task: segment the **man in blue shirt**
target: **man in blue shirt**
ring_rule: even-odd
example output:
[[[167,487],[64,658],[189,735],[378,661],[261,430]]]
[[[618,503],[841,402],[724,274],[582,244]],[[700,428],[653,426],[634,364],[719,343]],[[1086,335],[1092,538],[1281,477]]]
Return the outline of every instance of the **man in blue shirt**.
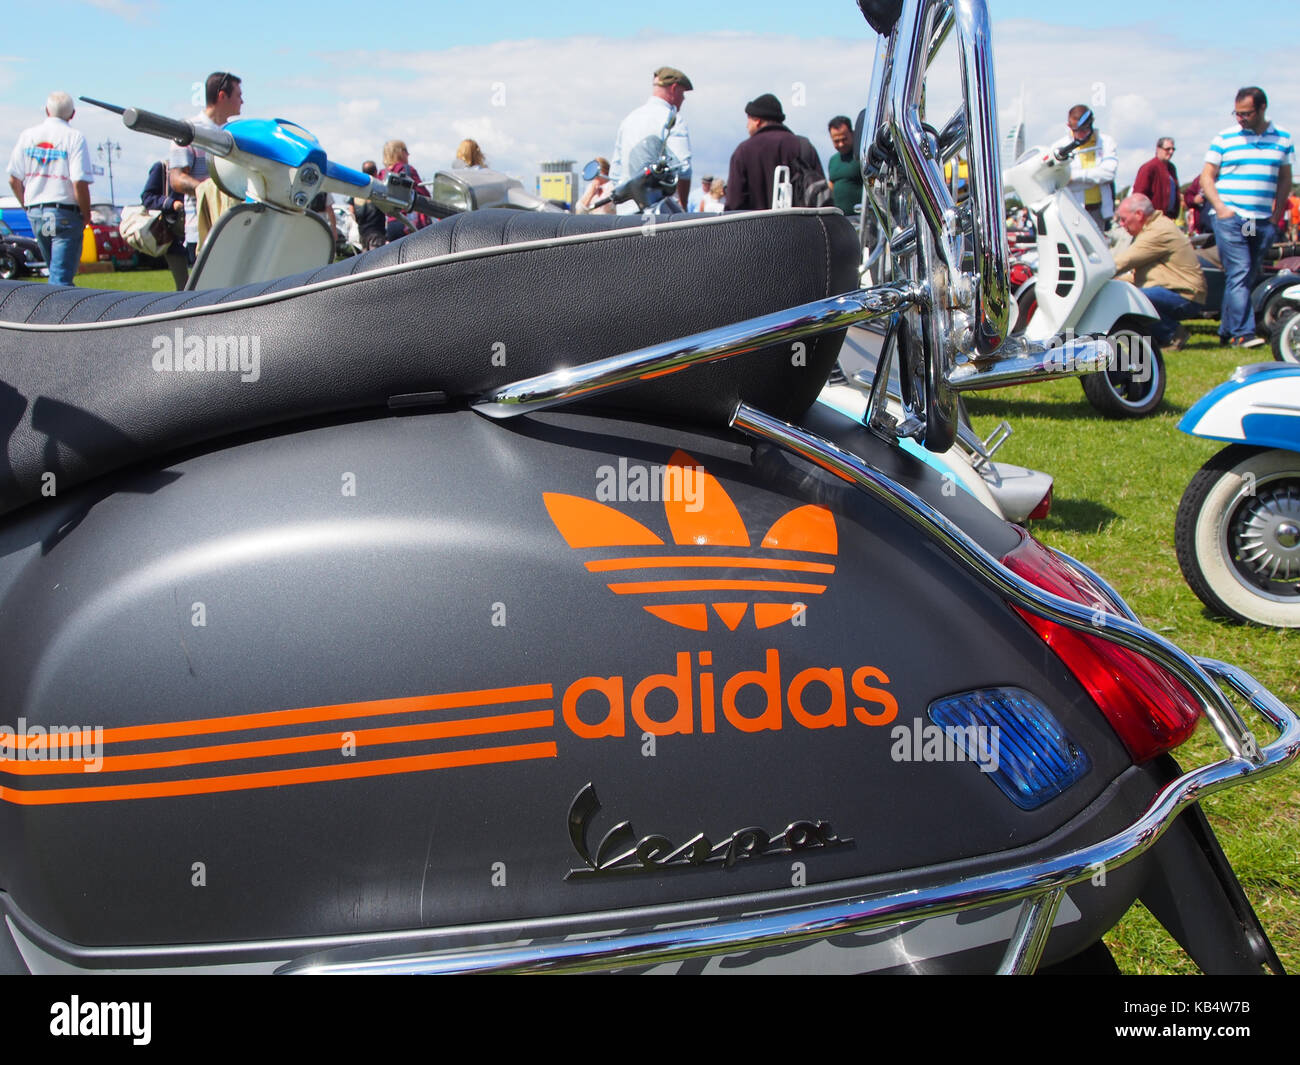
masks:
[[[1264,254],[1272,242],[1287,206],[1292,184],[1294,149],[1290,135],[1266,119],[1267,96],[1259,87],[1245,87],[1237,91],[1233,113],[1238,123],[1216,135],[1206,155],[1200,184],[1213,210],[1213,226],[1226,278],[1219,332],[1225,343],[1253,348],[1265,342],[1255,335],[1255,321],[1249,298]]]

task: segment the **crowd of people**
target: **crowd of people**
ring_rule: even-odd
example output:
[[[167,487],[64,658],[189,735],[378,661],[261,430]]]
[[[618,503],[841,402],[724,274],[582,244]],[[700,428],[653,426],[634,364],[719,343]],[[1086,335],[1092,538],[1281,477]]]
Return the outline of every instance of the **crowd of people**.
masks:
[[[1117,203],[1118,152],[1114,138],[1098,130],[1093,110],[1078,104],[1067,112],[1067,135],[1052,147],[1071,150],[1069,194],[1105,234],[1112,224],[1132,241],[1114,252],[1117,275],[1140,286],[1161,317],[1153,334],[1163,344],[1177,350],[1188,338],[1181,320],[1198,312],[1206,298],[1206,281],[1189,237],[1212,234],[1225,279],[1219,331],[1224,344],[1253,348],[1265,342],[1257,335],[1250,297],[1266,253],[1277,238],[1296,240],[1300,233],[1300,198],[1293,190],[1294,147],[1290,134],[1267,118],[1267,95],[1256,85],[1237,90],[1232,111],[1234,122],[1211,139],[1197,178],[1181,185],[1173,158],[1177,148],[1173,137],[1157,138],[1154,156],[1139,167],[1128,194]]]
[[[763,93],[744,105],[747,134],[732,154],[726,180],[703,174],[699,196],[692,199],[692,150],[687,124],[681,116],[686,94],[695,89],[689,77],[679,69],[665,66],[653,72],[649,98],[625,117],[616,134],[612,160],[600,159],[601,171],[588,188],[577,209],[587,212],[613,189],[657,162],[662,151],[678,176],[676,195],[683,209],[704,213],[772,208],[777,167],[788,169],[792,206],[815,206],[833,203],[849,214],[856,214],[862,201],[863,184],[855,153],[851,119],[839,114],[827,125],[833,150],[826,169],[810,139],[789,130],[781,101],[772,93]],[[633,214],[638,207],[630,200],[608,209]]]
[[[70,125],[76,110],[70,95],[56,91],[47,98],[44,122],[21,133],[8,164],[9,184],[19,204],[23,206],[49,268],[50,284],[72,285],[80,262],[83,232],[90,221],[90,184],[95,180],[85,137]],[[152,164],[141,195],[142,207],[159,212],[171,240],[163,255],[178,291],[185,286],[199,250],[218,217],[234,203],[210,178],[207,153],[191,145],[173,147],[167,157]],[[196,128],[218,129],[243,112],[242,78],[220,70],[209,75],[204,84],[205,107],[188,120]],[[362,250],[370,250],[430,223],[425,215],[388,216],[367,201],[351,200],[347,207],[355,218]],[[428,194],[402,140],[390,140],[382,147],[382,169],[369,159],[360,169],[383,182],[390,173],[410,176],[420,194]],[[485,168],[485,153],[473,139],[464,139],[457,148],[452,168]],[[328,196],[321,192],[308,208],[320,215],[337,241],[337,221]]]
[[[1176,148],[1173,137],[1159,137],[1154,156],[1139,168],[1127,198],[1117,198],[1118,151],[1114,138],[1098,129],[1092,109],[1078,104],[1066,114],[1067,135],[1054,147],[1071,149],[1069,193],[1104,233],[1113,223],[1133,240],[1116,253],[1116,268],[1143,288],[1160,314],[1159,339],[1176,348],[1186,336],[1179,322],[1205,299],[1205,283],[1187,234],[1213,233],[1226,278],[1220,330],[1225,342],[1245,346],[1258,345],[1249,296],[1265,252],[1279,233],[1296,240],[1300,222],[1300,198],[1292,194],[1293,145],[1290,135],[1266,118],[1267,96],[1253,85],[1237,92],[1232,113],[1236,122],[1211,140],[1198,178],[1181,186],[1173,159]],[[617,130],[610,159],[598,159],[599,172],[574,207],[580,213],[636,212],[636,202],[609,203],[609,192],[665,155],[677,176],[675,194],[682,208],[707,213],[773,208],[778,168],[786,168],[790,206],[834,205],[851,216],[858,213],[864,192],[850,118],[838,114],[827,122],[831,151],[825,168],[811,140],[789,129],[780,99],[764,92],[744,105],[746,135],[732,152],[726,179],[704,174],[698,196],[692,198],[692,148],[682,109],[694,83],[682,70],[664,65],[653,72],[649,98],[625,117]],[[9,157],[9,182],[49,263],[51,284],[72,284],[79,261],[82,232],[90,217],[89,187],[94,175],[84,136],[69,124],[76,113],[70,96],[57,91],[47,99],[45,121],[23,132]],[[143,206],[160,212],[173,238],[165,258],[178,289],[183,287],[207,232],[231,202],[209,177],[206,153],[192,145],[175,147],[152,167],[142,195]],[[378,247],[430,223],[425,215],[388,215],[365,201],[350,201],[363,251]],[[242,79],[221,70],[205,79],[205,107],[189,121],[196,127],[218,129],[243,111]],[[420,194],[429,195],[403,141],[390,139],[382,148],[382,167],[368,159],[361,169],[381,181],[393,174],[410,180]],[[457,147],[453,168],[483,168],[488,164],[480,145],[467,138]],[[336,235],[336,218],[324,193],[310,204]]]

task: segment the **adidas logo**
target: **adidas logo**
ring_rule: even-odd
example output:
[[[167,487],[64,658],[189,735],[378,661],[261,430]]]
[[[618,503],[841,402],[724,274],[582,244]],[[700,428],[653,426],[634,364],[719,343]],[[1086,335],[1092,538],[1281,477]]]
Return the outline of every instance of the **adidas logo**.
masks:
[[[632,597],[647,612],[680,628],[707,632],[714,617],[733,632],[750,618],[758,630],[801,618],[810,599],[825,592],[825,580],[834,573],[838,546],[835,519],[827,508],[814,505],[797,506],[776,520],[754,549],[747,527],[729,493],[693,458],[679,448],[662,471],[662,490],[648,498],[660,499],[676,553],[643,552],[617,557],[595,557],[584,562],[588,572],[606,574],[609,589],[616,595]],[[663,537],[623,512],[596,500],[560,493],[544,493],[543,500],[556,527],[571,549],[596,552],[600,549],[667,548]]]

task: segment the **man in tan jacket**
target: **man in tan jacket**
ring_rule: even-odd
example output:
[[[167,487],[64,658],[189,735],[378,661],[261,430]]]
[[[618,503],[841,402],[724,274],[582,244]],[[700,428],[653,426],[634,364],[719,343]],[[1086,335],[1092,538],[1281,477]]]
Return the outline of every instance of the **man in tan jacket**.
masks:
[[[1153,326],[1152,337],[1163,347],[1180,351],[1190,335],[1180,322],[1206,300],[1207,287],[1199,262],[1187,237],[1174,222],[1155,208],[1147,196],[1135,193],[1123,200],[1116,212],[1116,220],[1134,239],[1129,247],[1115,253],[1116,276],[1131,274],[1126,279],[1137,285],[1151,301],[1159,315],[1159,321]]]

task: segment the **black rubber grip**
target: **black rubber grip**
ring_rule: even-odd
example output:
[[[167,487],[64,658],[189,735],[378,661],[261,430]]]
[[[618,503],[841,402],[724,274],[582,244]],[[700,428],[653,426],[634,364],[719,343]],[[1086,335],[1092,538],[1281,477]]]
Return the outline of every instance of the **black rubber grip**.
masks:
[[[182,146],[189,145],[193,141],[194,131],[192,124],[187,121],[170,118],[137,108],[127,108],[123,113],[123,122],[126,127],[134,131],[158,136],[172,140]]]
[[[442,219],[449,217],[459,212],[441,205],[426,197],[416,194],[413,199],[411,210],[433,218]]]

